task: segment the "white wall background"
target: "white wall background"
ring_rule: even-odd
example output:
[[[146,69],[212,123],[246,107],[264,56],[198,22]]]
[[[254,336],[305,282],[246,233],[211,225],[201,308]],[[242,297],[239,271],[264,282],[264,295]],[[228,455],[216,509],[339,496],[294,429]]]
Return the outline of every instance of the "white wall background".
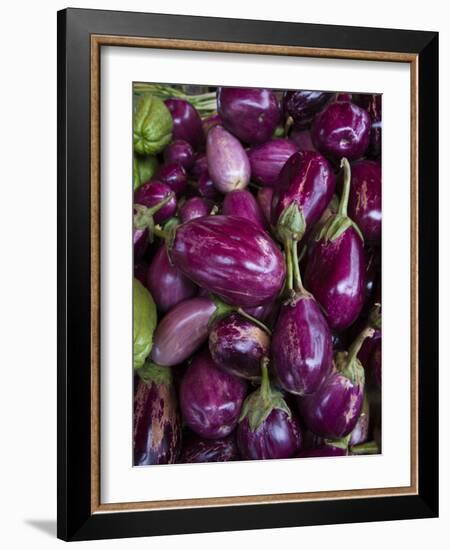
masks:
[[[53,0],[38,2],[25,1],[2,5],[2,31],[0,35],[0,249],[1,253],[0,284],[0,499],[1,546],[10,550],[18,548],[50,549],[63,544],[55,539],[56,490],[56,10],[66,7],[64,2]],[[450,204],[448,156],[450,141],[447,127],[450,122],[448,91],[450,87],[450,35],[444,2],[411,0],[406,10],[403,2],[348,0],[345,4],[330,0],[312,3],[283,0],[256,4],[233,0],[222,3],[200,0],[190,3],[180,0],[141,2],[129,0],[76,1],[79,7],[308,22],[433,30],[440,31],[441,155],[441,341],[446,342],[449,328],[445,307],[449,305],[449,269],[448,244],[450,217],[445,206]],[[448,349],[441,344],[441,468],[441,519],[430,520],[302,528],[249,532],[162,537],[151,540],[152,549],[204,549],[254,546],[260,548],[312,546],[318,550],[333,545],[334,550],[347,549],[354,545],[369,550],[399,544],[412,550],[422,548],[448,535],[450,516],[449,475],[449,401],[445,393],[450,383]],[[101,547],[122,548],[126,545],[137,548],[149,547],[149,539],[84,543],[85,548]]]

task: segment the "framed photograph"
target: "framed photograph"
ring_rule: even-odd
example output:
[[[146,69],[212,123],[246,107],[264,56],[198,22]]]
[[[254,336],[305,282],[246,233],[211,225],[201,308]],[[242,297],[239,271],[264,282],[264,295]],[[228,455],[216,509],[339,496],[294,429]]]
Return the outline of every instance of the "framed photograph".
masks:
[[[74,9],[58,12],[58,538],[78,540],[434,517],[438,516],[438,33],[429,32]]]

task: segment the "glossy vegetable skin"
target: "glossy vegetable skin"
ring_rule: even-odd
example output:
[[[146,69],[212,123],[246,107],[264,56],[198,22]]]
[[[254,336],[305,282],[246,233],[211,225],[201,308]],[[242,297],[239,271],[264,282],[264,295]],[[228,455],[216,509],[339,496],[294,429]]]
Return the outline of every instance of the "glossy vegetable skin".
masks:
[[[260,145],[255,146],[249,149],[248,153],[251,169],[252,180],[264,186],[276,187],[281,170],[286,162],[298,149],[298,148],[292,141],[278,137]]]
[[[184,443],[182,453],[179,460],[180,463],[197,463],[220,462],[226,462],[238,460],[240,457],[234,433],[226,437],[214,440],[201,438],[197,436],[192,436]]]
[[[205,199],[201,197],[191,197],[180,207],[179,212],[180,221],[184,223],[193,219],[205,216],[209,214],[212,208],[211,204]]]
[[[193,166],[194,162],[194,152],[192,146],[187,141],[181,140],[175,140],[167,146],[164,151],[164,160],[166,164],[170,164],[174,163],[180,165],[187,170],[188,170]]]
[[[332,94],[326,92],[302,90],[298,90],[296,91],[288,91],[284,94],[283,101],[283,106],[286,113],[292,118],[294,123],[297,128],[304,128],[309,126],[315,114],[321,110],[331,98]]]
[[[165,183],[157,181],[150,181],[141,186],[134,194],[134,203],[150,208],[154,207],[172,194],[171,188]],[[176,199],[174,194],[168,202],[153,215],[154,222],[158,224],[164,222],[176,213]]]
[[[182,99],[171,98],[165,101],[165,104],[171,115],[173,122],[173,138],[176,140],[182,140],[188,142],[194,150],[197,150],[204,145],[204,135],[201,120],[199,115],[195,108],[188,102]]]
[[[222,214],[232,216],[237,216],[253,223],[263,230],[267,229],[267,224],[263,213],[257,201],[254,196],[250,191],[244,189],[230,192],[225,196],[222,207]]]

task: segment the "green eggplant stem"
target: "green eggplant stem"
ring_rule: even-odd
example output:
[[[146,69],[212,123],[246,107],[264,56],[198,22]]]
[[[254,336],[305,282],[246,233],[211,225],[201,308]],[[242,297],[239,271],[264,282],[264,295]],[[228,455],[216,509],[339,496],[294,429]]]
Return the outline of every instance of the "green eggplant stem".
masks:
[[[342,194],[340,201],[338,210],[338,214],[347,217],[347,209],[349,197],[351,178],[351,169],[348,161],[345,157],[341,159],[340,165],[344,172],[344,180]]]
[[[269,361],[267,357],[264,357],[261,361],[261,381],[260,392],[262,397],[265,402],[269,402],[271,393],[269,374],[268,369],[268,365]]]
[[[253,316],[244,311],[242,308],[237,308],[235,311],[241,316],[248,320],[259,327],[260,328],[264,331],[270,336],[272,333],[270,329],[262,322]]]
[[[298,252],[298,242],[294,240],[292,242],[292,255],[293,271],[294,283],[295,291],[301,294],[308,294],[303,285],[300,273],[299,261]]]
[[[271,335],[271,330],[262,322],[246,312],[242,308],[233,306],[225,303],[219,298],[212,294],[210,296],[216,307],[216,310],[211,319],[211,324],[217,319],[234,312],[238,314],[257,326],[263,330],[269,335]]]
[[[350,452],[354,455],[377,454],[381,451],[376,441],[367,441],[369,442],[362,443],[358,445],[352,446],[350,448]]]
[[[360,350],[365,339],[372,337],[374,333],[374,329],[371,327],[366,327],[357,337],[351,345],[348,352],[347,362],[349,364],[353,362]]]
[[[293,290],[293,266],[292,251],[292,247],[287,239],[284,246],[286,263],[287,272],[286,279],[286,286],[289,292]]]

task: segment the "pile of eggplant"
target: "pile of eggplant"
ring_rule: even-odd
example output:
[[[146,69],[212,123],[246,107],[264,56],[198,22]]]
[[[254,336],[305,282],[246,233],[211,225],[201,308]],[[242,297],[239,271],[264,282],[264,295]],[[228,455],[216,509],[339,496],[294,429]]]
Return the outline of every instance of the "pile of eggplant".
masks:
[[[190,463],[375,454],[381,451],[381,101],[380,95],[222,87],[218,88],[137,83],[134,89],[133,165],[134,325],[134,465]]]

